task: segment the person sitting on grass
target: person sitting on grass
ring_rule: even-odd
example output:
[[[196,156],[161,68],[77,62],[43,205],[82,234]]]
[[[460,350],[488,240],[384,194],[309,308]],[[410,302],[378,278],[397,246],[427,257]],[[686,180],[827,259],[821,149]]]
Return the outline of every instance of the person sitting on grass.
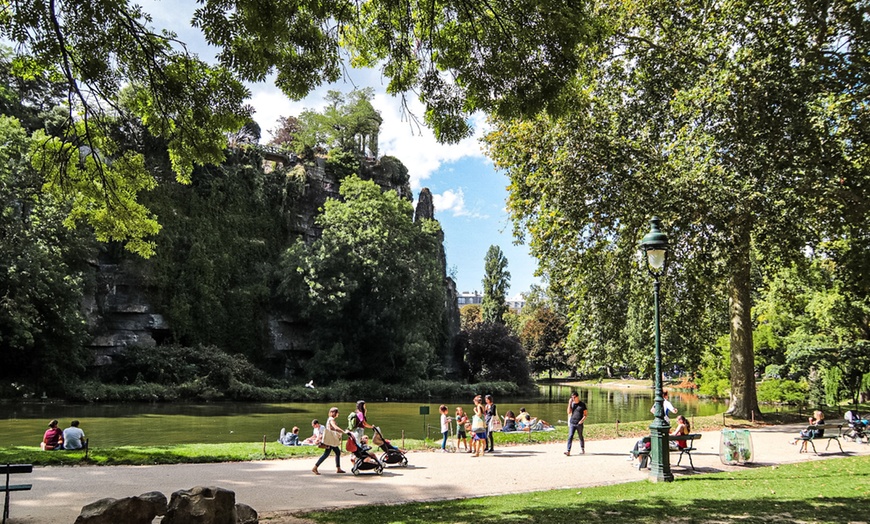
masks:
[[[521,406],[519,414],[517,414],[516,419],[517,428],[520,430],[528,430],[531,426],[532,422],[532,418],[525,408]]]
[[[69,428],[63,430],[64,449],[69,450],[75,450],[84,449],[87,445],[87,441],[84,432],[79,427],[79,420],[72,420]]]
[[[43,440],[40,445],[42,450],[62,450],[64,441],[63,438],[63,432],[58,427],[58,420],[54,419],[49,422],[49,426],[44,435]]]
[[[516,419],[515,415],[512,410],[508,410],[504,415],[503,432],[512,432],[517,431]]]
[[[308,445],[319,446],[322,442],[324,431],[324,427],[316,418],[311,423],[313,431],[312,435],[301,442],[301,445]]]

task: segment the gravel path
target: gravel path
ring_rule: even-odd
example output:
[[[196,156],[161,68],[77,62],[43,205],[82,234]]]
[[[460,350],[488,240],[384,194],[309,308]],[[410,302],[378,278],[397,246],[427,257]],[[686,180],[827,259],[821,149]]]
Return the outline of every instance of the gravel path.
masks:
[[[37,467],[27,481],[33,483],[33,491],[12,493],[10,524],[73,522],[84,505],[105,497],[121,498],[158,490],[168,497],[175,491],[201,485],[219,486],[235,492],[237,501],[252,506],[261,515],[261,521],[276,524],[305,523],[292,515],[312,509],[448,499],[630,482],[647,478],[647,471],[639,471],[627,460],[636,438],[610,440],[587,441],[585,455],[564,456],[564,444],[519,445],[501,448],[481,458],[462,453],[417,452],[408,454],[409,468],[388,468],[381,477],[364,473],[356,478],[350,474],[350,461],[347,455],[342,456],[342,465],[349,473],[336,474],[332,456],[320,467],[321,475],[317,477],[310,471],[315,461],[311,458],[237,463],[173,465],[167,466]],[[823,441],[818,447],[819,455],[798,453],[799,448],[788,443],[803,425],[751,429],[755,460],[748,466],[724,466],[719,459],[720,432],[706,432],[696,443],[697,451],[692,454],[697,474],[842,457],[835,443],[825,452]],[[463,468],[486,466],[488,483],[464,482]],[[846,456],[870,455],[870,445],[842,441]],[[682,465],[671,468],[677,477],[694,474],[684,460]]]

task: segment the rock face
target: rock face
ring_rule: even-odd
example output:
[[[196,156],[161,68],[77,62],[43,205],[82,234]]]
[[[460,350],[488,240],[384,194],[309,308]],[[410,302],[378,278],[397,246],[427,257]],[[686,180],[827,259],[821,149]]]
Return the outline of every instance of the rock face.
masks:
[[[141,267],[125,261],[127,256],[116,248],[104,245],[104,250],[92,263],[95,284],[83,300],[82,307],[92,339],[89,345],[94,350],[94,363],[98,366],[110,364],[115,356],[122,353],[130,346],[152,347],[170,339],[172,335],[171,326],[149,299],[148,289],[141,275]],[[298,237],[309,243],[321,237],[322,231],[315,221],[327,199],[340,199],[340,181],[326,167],[324,158],[318,156],[312,164],[304,165],[304,185],[301,198],[293,203],[292,210],[285,215],[289,243]],[[265,312],[270,347],[263,348],[264,354],[285,360],[288,370],[297,369],[308,355],[307,340],[308,326],[284,312]],[[373,159],[365,159],[361,167],[362,177],[372,180],[385,190],[393,190],[402,198],[411,200],[412,196],[407,177],[396,176],[395,170]],[[442,233],[440,260],[444,278],[446,314],[445,324],[449,327],[449,337],[451,341],[459,331],[459,315],[456,297],[455,283],[447,275]],[[433,196],[427,187],[421,191],[415,213],[415,221],[434,218]],[[295,155],[280,159],[285,168],[302,168],[301,160]],[[443,363],[449,371],[455,368],[451,356]]]
[[[94,336],[89,346],[93,347],[95,364],[101,365],[110,363],[113,356],[130,346],[140,346],[151,347],[160,343],[170,335],[169,325],[161,314],[155,311],[148,299],[145,287],[135,271],[122,264],[110,262],[105,254],[92,263],[95,270],[95,284],[92,294],[86,295],[82,307],[88,323],[89,331]]]
[[[129,497],[122,499],[105,498],[84,506],[80,515],[76,520],[74,524],[115,524],[119,523],[132,524],[150,524],[156,516],[164,515],[167,510],[167,499],[161,492],[149,492],[136,497]]]

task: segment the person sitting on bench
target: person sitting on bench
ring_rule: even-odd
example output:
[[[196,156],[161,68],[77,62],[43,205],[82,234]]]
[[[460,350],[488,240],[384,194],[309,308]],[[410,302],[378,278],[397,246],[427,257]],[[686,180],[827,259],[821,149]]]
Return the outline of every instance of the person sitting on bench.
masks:
[[[678,425],[671,434],[673,436],[682,436],[690,434],[690,423],[683,415],[679,415],[677,418]],[[688,440],[680,440],[678,441],[669,441],[669,445],[671,449],[685,449],[688,445]]]
[[[819,427],[808,428],[801,431],[799,437],[792,440],[791,444],[794,445],[799,441],[803,441],[802,444],[801,451],[806,451],[807,441],[814,438],[820,438],[824,436],[824,413],[817,409],[808,420],[810,426],[821,426]]]

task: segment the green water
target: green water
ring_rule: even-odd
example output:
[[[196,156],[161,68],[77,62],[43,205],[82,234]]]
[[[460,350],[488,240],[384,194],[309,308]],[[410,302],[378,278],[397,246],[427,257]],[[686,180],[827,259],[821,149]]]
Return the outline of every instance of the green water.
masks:
[[[0,446],[38,445],[50,419],[57,418],[62,428],[67,427],[72,419],[78,419],[92,446],[153,445],[212,442],[259,442],[265,437],[270,441],[276,440],[280,429],[299,425],[302,437],[310,435],[312,418],[325,422],[329,408],[334,405],[340,409],[339,421],[342,426],[346,423],[346,415],[354,410],[354,403],[309,403],[109,404],[85,405],[38,403],[7,403],[0,404]],[[427,402],[383,402],[367,399],[369,421],[380,426],[387,439],[422,438],[427,432],[431,438],[439,437],[438,400],[432,399]],[[651,419],[649,412],[653,397],[651,389],[628,389],[580,388],[580,395],[589,407],[588,423],[612,423]],[[500,415],[509,409],[517,412],[524,406],[530,414],[558,425],[566,425],[566,404],[572,388],[561,386],[541,388],[542,397],[535,399],[495,399]],[[726,411],[725,403],[698,399],[695,395],[672,392],[671,399],[680,412],[689,416],[706,416]],[[445,402],[452,417],[457,403],[469,413],[473,404],[470,398],[463,402]],[[429,416],[420,415],[420,406],[429,406]]]

